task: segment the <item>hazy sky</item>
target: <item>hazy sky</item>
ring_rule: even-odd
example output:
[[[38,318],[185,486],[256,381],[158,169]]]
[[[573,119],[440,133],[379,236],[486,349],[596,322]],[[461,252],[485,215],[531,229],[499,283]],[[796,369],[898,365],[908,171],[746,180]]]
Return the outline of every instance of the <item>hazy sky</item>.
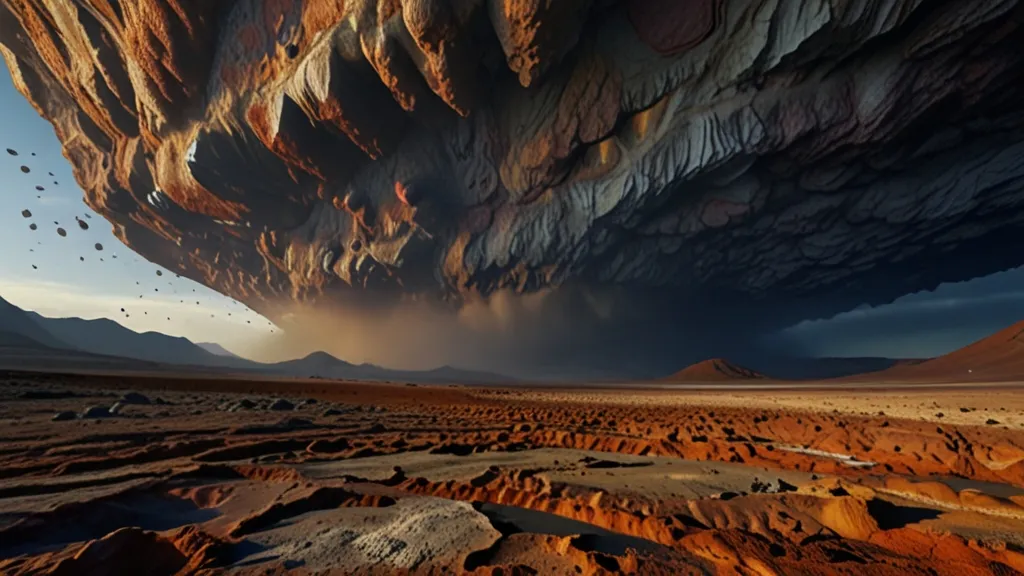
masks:
[[[86,219],[87,209],[49,122],[42,120],[14,88],[5,66],[0,69],[0,241],[5,250],[0,262],[0,296],[17,305],[50,316],[108,317],[135,331],[158,331],[199,341],[213,341],[238,350],[254,340],[264,340],[272,328],[267,321],[242,305],[207,288],[166,271],[157,277],[159,267],[140,258],[113,237],[110,224],[98,216]],[[961,346],[1024,318],[1024,271],[1019,269],[960,284],[944,285],[935,292],[906,296],[888,306],[853,311],[829,320],[805,322],[787,330],[778,338],[809,355],[919,357],[938,355]],[[82,231],[74,217],[85,219],[91,229]],[[56,234],[58,225],[68,231],[65,239]],[[7,147],[19,151],[15,158],[4,151]],[[102,253],[93,249],[95,242],[104,244]],[[23,209],[32,211],[32,218],[22,218]],[[32,169],[28,175],[20,171],[22,164]],[[36,223],[39,230],[29,231],[29,223]]]

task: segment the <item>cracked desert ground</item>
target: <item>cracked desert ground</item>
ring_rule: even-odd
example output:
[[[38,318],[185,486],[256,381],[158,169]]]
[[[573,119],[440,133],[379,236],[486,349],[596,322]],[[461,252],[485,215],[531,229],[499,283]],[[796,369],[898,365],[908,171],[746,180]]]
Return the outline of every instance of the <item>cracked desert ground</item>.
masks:
[[[1014,383],[794,385],[619,386],[602,388],[437,386],[296,380],[205,379],[148,375],[104,376],[5,372],[0,402],[0,574],[609,574],[1014,574],[1024,569],[1024,396]]]

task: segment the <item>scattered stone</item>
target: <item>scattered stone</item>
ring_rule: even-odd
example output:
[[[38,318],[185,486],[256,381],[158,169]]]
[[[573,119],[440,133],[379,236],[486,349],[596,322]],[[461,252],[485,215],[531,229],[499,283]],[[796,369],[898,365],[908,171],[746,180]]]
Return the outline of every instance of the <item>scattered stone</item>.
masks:
[[[25,218],[30,218],[32,217],[32,213],[29,209],[24,209],[21,213],[21,215]]]
[[[797,487],[791,484],[780,478],[778,481],[777,492],[793,492],[797,491]]]
[[[276,425],[276,427],[281,430],[300,430],[304,429],[317,428],[318,426],[310,420],[305,418],[289,417],[279,421]]]
[[[256,403],[249,399],[242,399],[232,404],[227,410],[231,412],[236,412],[242,410],[249,410],[253,409],[257,407]]]
[[[292,403],[284,399],[277,399],[269,406],[269,410],[276,411],[285,411],[292,410],[296,407]]]
[[[57,413],[53,416],[51,420],[55,422],[62,421],[67,421],[76,419],[77,415],[71,411],[62,411]]]
[[[107,418],[111,416],[110,412],[106,406],[89,406],[82,414],[82,418],[88,419],[101,418]]]
[[[330,417],[342,415],[344,413],[340,410],[335,408],[328,408],[322,412],[321,417]]]
[[[986,422],[987,425],[998,425],[999,423],[999,421],[989,418]]]
[[[148,405],[152,403],[147,396],[137,392],[128,392],[121,397],[120,402],[126,404]]]

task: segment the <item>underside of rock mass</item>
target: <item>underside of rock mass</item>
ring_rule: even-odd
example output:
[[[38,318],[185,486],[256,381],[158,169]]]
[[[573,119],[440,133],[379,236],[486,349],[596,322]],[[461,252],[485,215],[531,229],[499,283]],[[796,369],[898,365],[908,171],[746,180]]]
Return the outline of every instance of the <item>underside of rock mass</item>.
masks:
[[[500,293],[556,292],[610,323],[622,342],[671,342],[679,332],[756,333],[1024,264],[1024,0],[179,0],[0,0],[0,47],[17,87],[54,126],[90,206],[110,221],[123,242],[148,259],[233,297],[281,323],[296,303],[313,310],[339,305],[371,309],[413,299],[455,308]]]

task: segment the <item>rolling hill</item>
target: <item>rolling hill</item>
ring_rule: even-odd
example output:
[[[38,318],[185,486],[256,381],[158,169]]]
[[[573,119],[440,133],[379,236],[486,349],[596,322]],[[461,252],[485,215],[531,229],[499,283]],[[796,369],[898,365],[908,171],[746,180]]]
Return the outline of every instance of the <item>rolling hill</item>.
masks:
[[[715,358],[702,361],[691,365],[682,370],[662,379],[662,381],[673,382],[722,382],[748,380],[765,379],[764,375],[734,364],[727,360],[720,358]]]
[[[1003,381],[1024,379],[1024,320],[969,345],[944,355],[932,359],[914,363],[905,362],[873,375],[873,379],[882,380],[919,380],[952,382]]]

